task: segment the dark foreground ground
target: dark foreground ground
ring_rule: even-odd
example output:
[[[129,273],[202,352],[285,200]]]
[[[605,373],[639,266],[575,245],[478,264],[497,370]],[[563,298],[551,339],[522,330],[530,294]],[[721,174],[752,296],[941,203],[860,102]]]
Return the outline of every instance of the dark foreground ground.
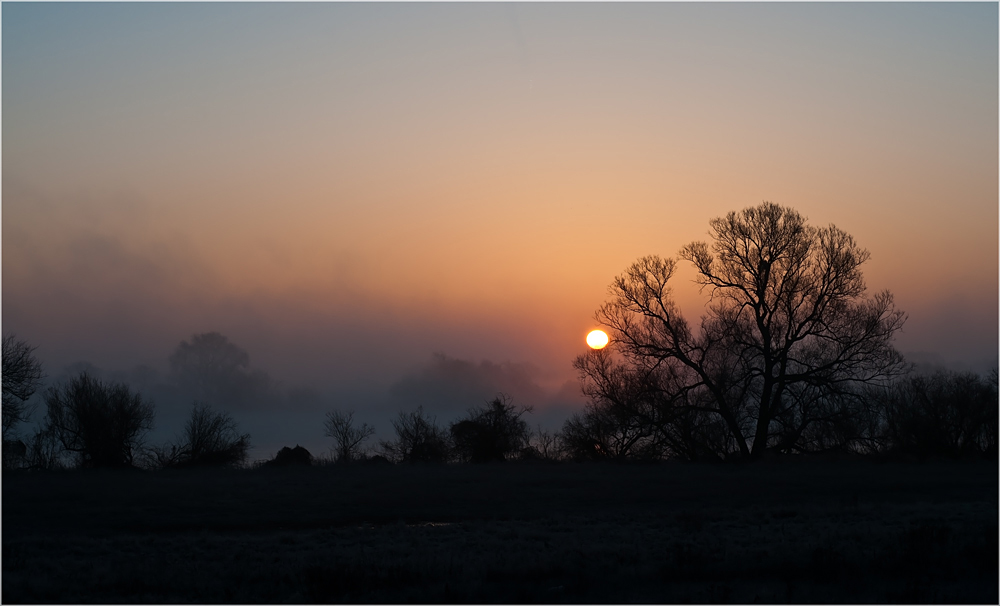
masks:
[[[534,603],[557,602],[866,602],[998,603],[998,463],[900,463],[779,461],[750,465],[649,465],[517,464],[486,466],[368,466],[244,471],[5,473],[2,479],[2,602],[106,603],[501,602]]]

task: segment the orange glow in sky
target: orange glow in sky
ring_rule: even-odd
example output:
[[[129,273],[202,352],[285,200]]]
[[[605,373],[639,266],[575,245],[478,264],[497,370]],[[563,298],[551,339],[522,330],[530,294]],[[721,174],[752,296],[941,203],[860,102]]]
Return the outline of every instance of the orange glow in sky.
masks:
[[[248,350],[254,363],[290,384],[304,383],[360,409],[383,396],[402,376],[421,376],[430,360],[470,360],[476,372],[506,376],[522,401],[578,391],[572,362],[612,279],[642,255],[674,256],[688,242],[706,239],[710,219],[766,200],[797,209],[814,225],[837,224],[872,253],[864,269],[870,292],[888,289],[909,318],[896,344],[905,356],[983,370],[996,363],[998,339],[998,49],[997,3],[9,3],[3,5],[3,327],[37,346],[53,374],[81,359],[105,368],[165,367],[171,349],[197,332],[218,331]],[[671,288],[690,325],[696,326],[708,300],[682,262]]]

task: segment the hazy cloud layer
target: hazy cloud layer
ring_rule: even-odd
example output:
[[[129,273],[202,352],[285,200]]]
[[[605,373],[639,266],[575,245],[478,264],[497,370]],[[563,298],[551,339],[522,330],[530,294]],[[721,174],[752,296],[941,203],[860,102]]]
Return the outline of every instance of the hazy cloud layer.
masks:
[[[563,385],[554,390],[546,389],[541,384],[545,377],[539,368],[529,363],[502,362],[498,363],[488,360],[477,362],[454,358],[437,352],[425,367],[394,382],[389,391],[389,407],[403,410],[411,410],[419,406],[441,418],[452,419],[464,415],[470,408],[479,407],[502,393],[513,398],[514,405],[534,407],[536,416],[550,416],[554,407],[561,413],[568,407],[582,405],[582,397],[573,393]]]

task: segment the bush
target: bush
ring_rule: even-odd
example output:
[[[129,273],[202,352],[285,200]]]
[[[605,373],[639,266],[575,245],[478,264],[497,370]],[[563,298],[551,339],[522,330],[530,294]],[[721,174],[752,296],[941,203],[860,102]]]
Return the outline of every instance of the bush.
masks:
[[[501,394],[483,408],[470,410],[468,418],[452,424],[450,430],[456,454],[461,460],[475,462],[503,461],[518,454],[528,446],[530,435],[528,424],[520,417],[531,411],[531,407],[514,408],[507,396]]]
[[[521,451],[521,459],[532,460],[556,461],[560,459],[560,442],[561,438],[560,434],[546,431],[539,424],[529,437],[529,445]]]
[[[617,460],[630,459],[653,459],[662,458],[664,450],[660,432],[657,427],[647,422],[641,417],[623,412],[620,408],[603,403],[590,402],[583,413],[575,413],[564,423],[561,434],[561,441],[564,456],[575,461],[613,459]]]
[[[281,467],[292,466],[311,466],[313,463],[313,457],[308,450],[298,445],[294,448],[284,447],[278,451],[274,459],[266,462],[264,466],[277,466]]]
[[[339,411],[328,412],[326,421],[324,425],[326,430],[325,435],[334,439],[335,443],[335,462],[348,462],[361,459],[365,456],[361,444],[375,432],[374,428],[366,423],[356,427],[353,421],[353,410],[346,413]]]
[[[239,434],[236,423],[227,412],[214,412],[208,404],[196,404],[189,419],[186,423],[183,443],[154,451],[154,466],[161,467],[233,467],[245,464],[250,446],[250,434]]]
[[[445,462],[450,458],[451,448],[447,432],[437,426],[434,418],[426,416],[421,406],[416,411],[409,413],[400,413],[399,418],[391,422],[397,435],[394,441],[380,441],[381,453],[389,460],[395,462]]]
[[[26,458],[25,463],[27,468],[35,470],[49,470],[62,469],[66,467],[63,457],[63,449],[57,434],[51,427],[43,426],[37,430],[26,445]]]
[[[997,451],[998,403],[996,373],[989,381],[974,373],[940,372],[930,376],[915,376],[899,381],[882,395],[882,405],[885,417],[885,438],[890,450],[902,454],[944,456],[995,455]]]

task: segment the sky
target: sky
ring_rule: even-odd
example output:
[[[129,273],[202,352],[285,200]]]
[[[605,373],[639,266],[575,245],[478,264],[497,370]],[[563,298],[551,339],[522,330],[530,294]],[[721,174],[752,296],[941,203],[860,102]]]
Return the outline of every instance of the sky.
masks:
[[[140,365],[165,374],[170,353],[195,334],[218,331],[249,353],[252,365],[299,395],[258,411],[233,411],[263,452],[293,442],[320,449],[322,410],[355,409],[388,439],[390,413],[423,405],[447,422],[499,390],[536,409],[532,420],[555,426],[584,403],[571,365],[615,276],[642,255],[675,256],[682,245],[707,238],[709,220],[766,200],[795,208],[816,225],[836,224],[872,253],[864,272],[871,293],[888,289],[909,317],[895,344],[912,362],[984,372],[998,364],[998,10],[997,3],[440,3],[106,3],[3,3],[2,18],[2,328],[35,346],[51,381],[86,365],[128,377]],[[703,314],[705,299],[683,263],[674,292],[691,321]],[[160,432],[179,432],[181,414],[160,421]]]

